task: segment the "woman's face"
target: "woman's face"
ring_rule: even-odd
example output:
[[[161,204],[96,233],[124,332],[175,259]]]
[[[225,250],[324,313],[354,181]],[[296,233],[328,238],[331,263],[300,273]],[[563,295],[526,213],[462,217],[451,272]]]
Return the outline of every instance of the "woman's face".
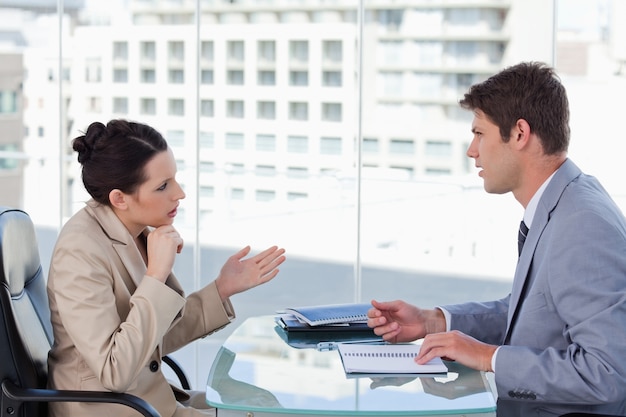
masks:
[[[137,236],[146,226],[157,227],[172,224],[177,213],[177,208],[181,199],[185,198],[185,194],[175,177],[177,171],[175,158],[169,147],[166,151],[159,152],[145,165],[144,170],[147,180],[138,187],[134,193],[126,196],[128,207],[122,220],[133,236]]]

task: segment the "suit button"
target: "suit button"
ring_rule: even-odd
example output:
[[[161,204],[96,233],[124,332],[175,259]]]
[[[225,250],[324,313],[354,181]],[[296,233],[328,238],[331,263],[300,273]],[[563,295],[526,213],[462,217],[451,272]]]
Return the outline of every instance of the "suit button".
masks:
[[[152,361],[149,366],[149,367],[152,372],[157,372],[159,368],[159,366],[157,361]]]
[[[530,393],[532,394],[529,394],[529,398],[533,400],[536,400],[536,395],[534,393]]]
[[[516,393],[515,392],[511,390],[511,391],[508,392],[508,396],[512,398],[515,398],[516,397]]]

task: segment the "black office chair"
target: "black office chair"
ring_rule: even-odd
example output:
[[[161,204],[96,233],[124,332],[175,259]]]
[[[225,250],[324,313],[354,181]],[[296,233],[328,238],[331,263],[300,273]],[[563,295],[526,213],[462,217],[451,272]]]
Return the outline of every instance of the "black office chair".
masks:
[[[31,219],[24,211],[0,206],[0,349],[1,417],[47,417],[47,403],[52,402],[90,402],[122,404],[133,408],[146,417],[161,417],[156,409],[144,400],[131,394],[109,392],[56,390],[46,389],[47,379],[47,355],[53,341],[45,279],[42,270],[34,228]],[[179,378],[183,388],[189,389],[190,385],[181,367],[169,356],[163,360],[171,367]]]

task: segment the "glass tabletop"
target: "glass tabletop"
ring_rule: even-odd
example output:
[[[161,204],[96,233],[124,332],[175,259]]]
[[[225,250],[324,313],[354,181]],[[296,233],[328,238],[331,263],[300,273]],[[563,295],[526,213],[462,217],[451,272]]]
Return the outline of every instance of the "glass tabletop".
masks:
[[[387,415],[392,416],[425,415],[491,414],[497,408],[486,375],[452,362],[445,362],[449,370],[446,375],[414,376],[348,376],[344,371],[338,352],[332,348],[318,349],[318,342],[327,341],[314,338],[294,338],[275,324],[272,316],[248,318],[224,343],[213,362],[207,382],[206,397],[208,404],[219,409],[274,413],[333,415]]]

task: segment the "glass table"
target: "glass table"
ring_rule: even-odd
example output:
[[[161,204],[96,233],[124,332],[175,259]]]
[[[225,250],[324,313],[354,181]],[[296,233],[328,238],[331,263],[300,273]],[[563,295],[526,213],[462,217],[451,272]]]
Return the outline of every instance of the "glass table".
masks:
[[[272,316],[248,318],[233,332],[220,349],[210,370],[206,390],[207,403],[216,408],[218,417],[231,416],[260,417],[273,415],[366,416],[495,416],[496,403],[486,375],[452,362],[446,362],[449,371],[446,375],[377,377],[367,376],[346,376],[338,353],[333,347],[319,348],[318,343],[324,341],[314,337],[294,338],[275,324]]]

